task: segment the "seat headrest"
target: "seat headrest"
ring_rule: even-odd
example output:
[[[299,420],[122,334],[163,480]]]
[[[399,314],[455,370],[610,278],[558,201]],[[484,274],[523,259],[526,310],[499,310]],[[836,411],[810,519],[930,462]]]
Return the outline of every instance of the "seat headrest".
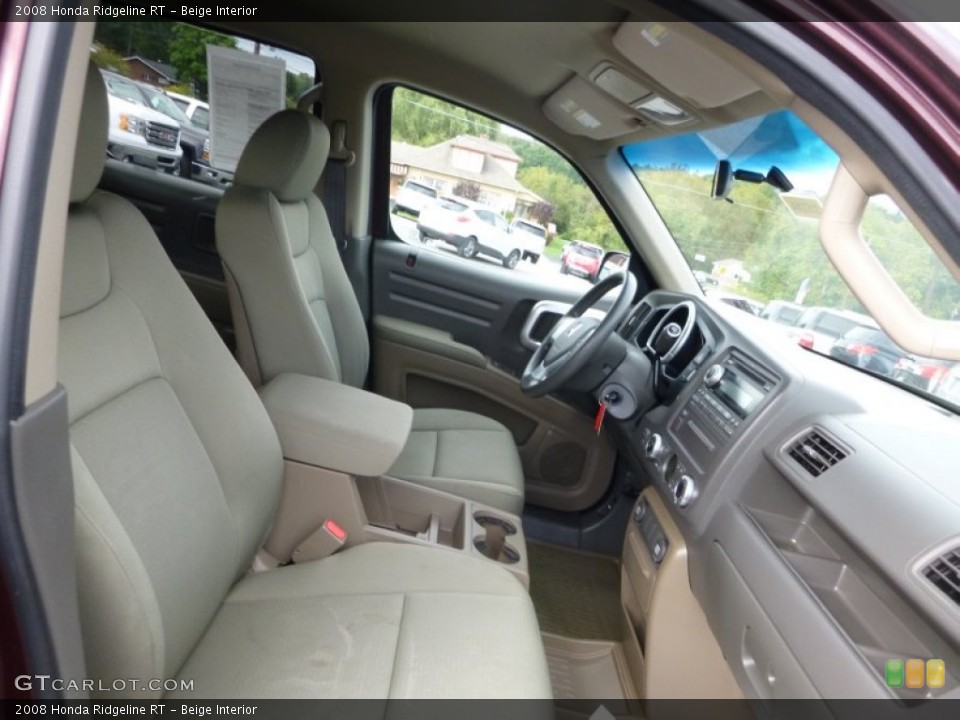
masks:
[[[268,190],[283,202],[292,202],[305,199],[312,193],[320,178],[328,157],[330,145],[329,131],[323,122],[314,116],[297,110],[284,110],[267,119],[251,136],[239,160],[234,177],[235,184]]]
[[[99,183],[102,175],[107,146],[109,115],[106,89],[101,74],[96,66],[90,61],[87,71],[75,154],[70,196],[70,202],[81,202],[89,198]]]

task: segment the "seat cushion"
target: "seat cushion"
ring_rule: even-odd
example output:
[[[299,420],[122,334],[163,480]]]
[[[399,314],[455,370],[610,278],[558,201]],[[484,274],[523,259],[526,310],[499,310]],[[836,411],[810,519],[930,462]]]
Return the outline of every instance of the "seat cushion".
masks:
[[[410,436],[401,454],[387,474],[391,476],[440,490],[518,515],[522,512],[524,497],[524,477],[513,435],[502,424],[480,415],[463,411],[439,409],[415,409]]]
[[[403,544],[367,543],[314,563],[284,567],[245,578],[234,588],[180,674],[181,678],[194,680],[193,696],[206,698],[550,698],[552,689],[533,605],[523,586],[507,571],[486,560],[440,549]]]

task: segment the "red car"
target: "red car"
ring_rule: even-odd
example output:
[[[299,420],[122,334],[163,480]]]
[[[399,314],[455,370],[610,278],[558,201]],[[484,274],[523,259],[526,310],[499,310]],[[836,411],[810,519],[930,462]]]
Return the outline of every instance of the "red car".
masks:
[[[599,246],[579,241],[572,241],[565,246],[561,259],[560,274],[570,274],[585,278],[591,282],[595,282],[599,273],[604,250]]]

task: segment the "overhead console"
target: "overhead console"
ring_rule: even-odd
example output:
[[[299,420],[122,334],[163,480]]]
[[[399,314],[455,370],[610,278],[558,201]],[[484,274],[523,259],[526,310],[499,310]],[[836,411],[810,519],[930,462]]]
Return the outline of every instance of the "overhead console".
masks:
[[[750,115],[756,115],[759,106],[766,106],[771,102],[755,79],[745,74],[715,51],[710,35],[686,23],[631,20],[621,24],[611,39],[616,52],[591,67],[582,67],[545,100],[543,114],[569,133],[603,141],[647,129],[658,135],[675,128],[709,125],[714,118],[727,120],[742,105]]]

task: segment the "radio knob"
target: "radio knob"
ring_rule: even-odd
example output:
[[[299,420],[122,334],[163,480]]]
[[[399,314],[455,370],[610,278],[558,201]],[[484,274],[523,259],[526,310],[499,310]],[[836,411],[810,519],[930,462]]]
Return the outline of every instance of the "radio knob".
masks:
[[[662,436],[658,433],[653,433],[647,441],[645,448],[646,457],[651,460],[656,460],[663,451],[664,445]]]
[[[719,384],[725,372],[724,368],[718,364],[714,364],[708,368],[704,376],[704,384],[709,387],[713,387]]]
[[[696,498],[698,494],[695,481],[690,476],[685,474],[680,477],[675,486],[673,492],[676,505],[681,508],[689,506]]]

